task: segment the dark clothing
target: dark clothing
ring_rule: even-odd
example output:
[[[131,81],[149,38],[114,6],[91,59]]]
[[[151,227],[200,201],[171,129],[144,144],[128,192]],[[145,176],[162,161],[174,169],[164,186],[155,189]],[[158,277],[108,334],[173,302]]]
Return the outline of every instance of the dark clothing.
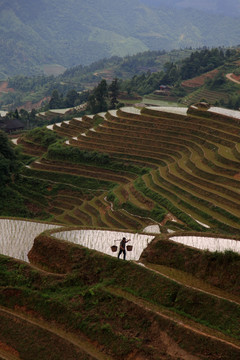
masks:
[[[125,249],[123,250],[120,248],[118,255],[118,259],[121,254],[122,252],[123,254],[123,258],[125,261],[126,257],[126,250]]]
[[[127,240],[123,239],[120,244],[120,248],[124,250],[125,250]]]
[[[118,259],[121,254],[122,252],[123,254],[123,258],[125,261],[126,257],[126,251],[125,246],[126,248],[126,244],[128,241],[124,238],[121,240],[120,247],[118,255]]]

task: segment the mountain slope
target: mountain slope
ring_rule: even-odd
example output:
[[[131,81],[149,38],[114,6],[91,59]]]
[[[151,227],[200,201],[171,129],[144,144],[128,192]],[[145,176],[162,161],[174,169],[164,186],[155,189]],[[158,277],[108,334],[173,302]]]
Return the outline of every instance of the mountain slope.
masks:
[[[224,0],[201,0],[203,1],[195,0],[171,0],[171,3],[167,0],[141,0],[142,3],[153,8],[157,8],[164,5],[173,8],[189,8],[212,13],[213,14],[219,14],[231,16],[235,17],[240,16],[240,2],[235,0],[228,0],[227,2]]]
[[[19,3],[15,0],[10,2],[3,0],[0,3],[0,28],[1,32],[0,47],[1,54],[0,67],[0,76],[2,77],[19,73],[29,74],[40,70],[40,65],[57,63],[67,67],[79,64],[88,64],[100,58],[108,57],[112,55],[127,55],[150,49],[170,49],[184,47],[199,47],[204,45],[211,46],[239,44],[239,23],[236,19],[208,14],[192,9],[172,9],[165,7],[153,9],[143,4],[140,0],[128,1],[93,0],[87,2],[80,0],[73,0],[69,2],[61,0],[41,0],[37,3],[30,3],[25,0]]]

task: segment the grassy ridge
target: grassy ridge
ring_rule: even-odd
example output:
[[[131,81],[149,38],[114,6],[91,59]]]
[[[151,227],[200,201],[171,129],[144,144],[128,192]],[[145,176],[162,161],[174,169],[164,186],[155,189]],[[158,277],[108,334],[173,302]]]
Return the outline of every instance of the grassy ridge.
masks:
[[[159,241],[152,242],[142,255],[142,261],[147,261],[150,263],[169,266],[191,274],[213,285],[221,288],[231,293],[239,295],[240,285],[239,281],[240,263],[240,255],[229,251],[222,253],[206,251],[203,251],[185,246],[169,240],[168,241],[169,235]],[[207,236],[211,236],[218,237],[216,235],[211,234]],[[195,233],[196,237],[200,234]]]
[[[101,346],[102,351],[116,359],[121,359],[128,356],[134,352],[153,360],[157,360],[162,346],[161,336],[156,344],[152,342],[156,335],[163,332],[172,338],[176,343],[180,341],[186,352],[197,355],[201,359],[207,358],[213,360],[221,353],[221,359],[228,360],[231,353],[231,359],[238,360],[239,350],[212,338],[208,338],[204,335],[185,328],[178,321],[202,327],[202,331],[217,333],[235,341],[239,338],[239,327],[240,309],[238,305],[229,301],[185,287],[178,283],[133,263],[121,261],[85,248],[42,235],[37,238],[29,257],[34,263],[57,272],[66,273],[61,276],[37,271],[26,264],[22,264],[5,257],[1,257],[0,266],[1,279],[0,304],[14,310],[16,305],[24,313],[31,312],[36,318],[40,317],[50,323],[54,321],[59,326],[70,332],[77,334],[83,334],[89,339]],[[18,350],[23,351],[22,347],[18,343]],[[5,329],[9,328],[8,321]]]

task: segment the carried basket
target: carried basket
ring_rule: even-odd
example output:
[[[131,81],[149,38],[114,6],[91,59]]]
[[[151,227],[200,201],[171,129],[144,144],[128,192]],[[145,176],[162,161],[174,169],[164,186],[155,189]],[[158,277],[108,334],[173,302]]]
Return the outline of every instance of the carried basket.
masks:
[[[117,247],[118,246],[115,245],[111,246],[111,248],[112,252],[116,252],[117,251]]]

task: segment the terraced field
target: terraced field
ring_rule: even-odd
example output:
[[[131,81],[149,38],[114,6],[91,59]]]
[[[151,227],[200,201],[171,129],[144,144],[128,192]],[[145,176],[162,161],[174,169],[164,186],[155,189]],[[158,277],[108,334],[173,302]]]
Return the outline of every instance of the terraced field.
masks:
[[[212,107],[206,111],[192,106],[188,108],[147,107],[143,109],[124,108],[48,126],[48,134],[60,134],[60,139],[48,146],[42,146],[41,142],[25,137],[18,139],[24,153],[31,156],[29,163],[12,186],[24,196],[29,207],[43,211],[51,223],[39,224],[5,219],[1,221],[2,230],[0,237],[4,256],[0,256],[0,329],[0,359],[54,359],[179,360],[238,360],[240,356],[240,282],[240,190],[240,113]],[[112,249],[124,235],[132,241],[133,249],[127,253],[127,261],[118,260]],[[56,225],[65,225],[60,230]],[[21,259],[14,260],[9,255]]]
[[[215,104],[216,101],[223,100],[226,102],[228,101],[228,96],[226,92],[215,91],[202,88],[200,88],[195,91],[192,92],[181,100],[182,104],[188,106],[197,102],[202,101],[202,99],[207,99],[211,104]]]
[[[64,138],[60,151],[43,147],[39,144],[23,139],[19,140],[25,152],[38,158],[24,170],[22,176],[26,179],[36,178],[48,187],[48,193],[42,195],[42,201],[46,203],[45,209],[52,216],[52,220],[59,223],[123,229],[139,230],[156,223],[163,227],[163,232],[179,229],[216,232],[221,231],[236,234],[240,233],[239,207],[240,203],[239,184],[240,158],[238,145],[240,141],[239,124],[239,112],[229,111],[213,107],[206,111],[195,108],[166,108],[147,107],[141,111],[135,108],[123,108],[92,116],[86,116],[48,126],[49,131],[55,131]],[[83,153],[96,154],[97,159],[88,159]],[[164,221],[167,216],[174,217],[174,221]]]

